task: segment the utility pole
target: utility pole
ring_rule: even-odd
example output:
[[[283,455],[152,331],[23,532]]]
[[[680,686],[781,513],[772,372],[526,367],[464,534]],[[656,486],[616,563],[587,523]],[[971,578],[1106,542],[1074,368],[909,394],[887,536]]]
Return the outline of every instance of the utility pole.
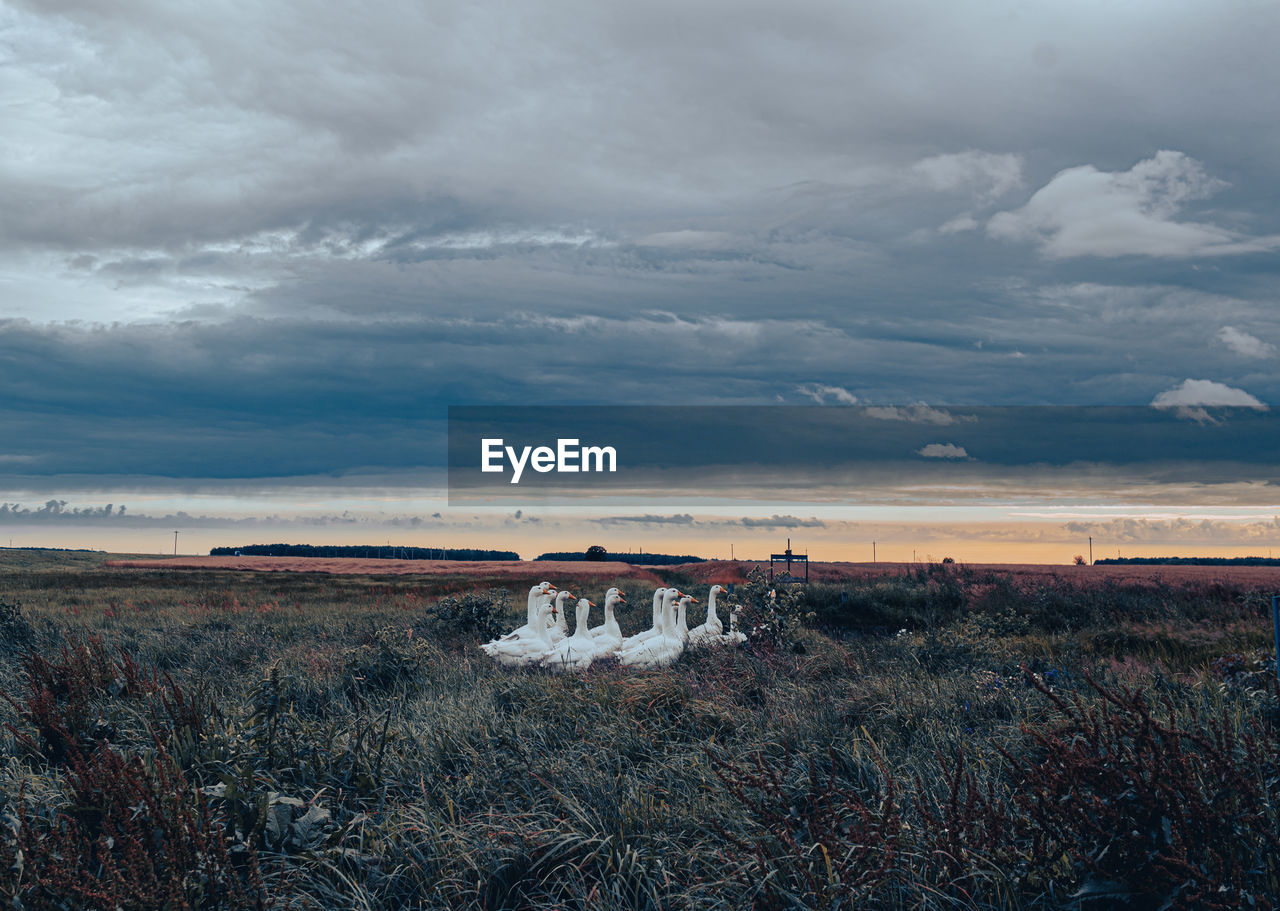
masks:
[[[873,563],[877,562],[876,557],[876,543],[873,539]]]
[[[174,534],[175,538],[174,543],[174,549],[173,553],[176,557],[177,553],[178,539],[179,531],[175,530]]]
[[[1093,566],[1092,545],[1092,538],[1090,535],[1088,540],[1089,546],[1089,564]]]

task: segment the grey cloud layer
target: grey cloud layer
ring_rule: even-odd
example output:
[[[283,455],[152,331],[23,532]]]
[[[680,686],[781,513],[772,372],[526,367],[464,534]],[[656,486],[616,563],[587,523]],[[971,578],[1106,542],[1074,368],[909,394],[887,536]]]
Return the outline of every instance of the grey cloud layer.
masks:
[[[1280,232],[1275,157],[1280,9],[1243,2],[1143,10],[910,3],[881,8],[835,2],[456,4],[232,4],[147,0],[111,5],[65,0],[0,6],[4,166],[0,170],[0,479],[70,478],[96,474],[238,479],[403,471],[430,462],[448,403],[853,401],[883,407],[885,420],[947,425],[942,404],[1142,403],[1217,384],[1262,402],[1280,402],[1274,254]]]

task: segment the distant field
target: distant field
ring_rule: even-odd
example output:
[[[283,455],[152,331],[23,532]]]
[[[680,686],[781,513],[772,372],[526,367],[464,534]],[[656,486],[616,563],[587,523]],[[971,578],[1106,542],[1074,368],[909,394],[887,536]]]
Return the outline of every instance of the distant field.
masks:
[[[461,576],[481,581],[534,578],[555,581],[559,579],[585,580],[611,578],[632,578],[657,584],[659,580],[650,568],[614,562],[492,561],[416,560],[251,556],[179,556],[174,558],[149,559],[107,560],[104,565],[112,567],[156,570],[160,569],[241,570],[260,572],[279,572],[372,575]]]
[[[534,578],[587,580],[605,578],[632,578],[658,584],[662,573],[675,573],[694,581],[742,583],[752,569],[769,570],[768,562],[736,561],[712,561],[656,567],[633,566],[622,562],[544,561],[453,561],[242,556],[182,556],[170,558],[118,559],[109,555],[105,566],[144,569],[204,569],[373,575],[465,576],[479,581]],[[1090,585],[1102,583],[1151,583],[1175,585],[1217,582],[1280,589],[1280,566],[1109,565],[1087,566],[1032,564],[965,564],[954,567],[980,574],[994,574],[1028,583],[1065,583],[1071,585]],[[919,571],[930,564],[890,563],[813,562],[809,569],[810,581],[834,583],[864,580]],[[803,577],[802,565],[793,570]]]
[[[1118,565],[1085,566],[1038,564],[956,564],[955,569],[965,569],[979,574],[990,573],[1030,582],[1058,582],[1072,584],[1151,582],[1175,585],[1216,581],[1247,586],[1273,587],[1280,593],[1280,566]],[[830,582],[861,580],[918,571],[929,564],[911,563],[887,563],[815,562],[810,565],[809,573],[811,581]],[[769,562],[731,561],[709,561],[672,567],[693,578],[717,581],[742,581],[753,567],[768,572]],[[793,572],[803,577],[804,565],[793,565]]]

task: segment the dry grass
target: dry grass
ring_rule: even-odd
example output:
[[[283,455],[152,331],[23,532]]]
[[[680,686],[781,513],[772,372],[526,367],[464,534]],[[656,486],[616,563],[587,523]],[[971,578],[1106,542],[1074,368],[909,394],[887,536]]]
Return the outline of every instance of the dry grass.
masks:
[[[1270,639],[1267,593],[1241,583],[1059,585],[955,567],[812,586],[802,599],[746,612],[783,625],[781,636],[757,636],[749,649],[688,654],[668,670],[638,673],[605,663],[582,677],[498,670],[457,627],[487,622],[501,595],[465,576],[380,577],[188,570],[180,573],[103,566],[98,555],[26,555],[0,560],[0,715],[1,898],[28,907],[530,908],[1106,908],[1270,907],[1280,885],[1275,857],[1280,797],[1280,700],[1264,651]],[[625,631],[648,625],[648,600],[633,578],[595,580],[588,595],[620,583],[631,596]],[[524,620],[520,593],[505,608],[510,624]],[[663,571],[675,585],[698,585],[680,569]],[[1175,788],[1163,770],[1180,767]],[[759,585],[738,593],[758,601]]]

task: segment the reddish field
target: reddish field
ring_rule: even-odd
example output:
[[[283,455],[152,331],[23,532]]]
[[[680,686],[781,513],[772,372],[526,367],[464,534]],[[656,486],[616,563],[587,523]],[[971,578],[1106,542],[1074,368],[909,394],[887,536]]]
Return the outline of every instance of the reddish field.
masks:
[[[650,568],[617,562],[447,561],[243,556],[195,556],[157,559],[108,560],[108,566],[147,569],[214,569],[376,575],[461,576],[479,581],[539,577],[554,581],[633,578],[656,584],[661,580]],[[1280,591],[1280,566],[1195,566],[1117,565],[1084,566],[1031,564],[966,564],[965,569],[996,572],[1029,583],[1054,580],[1084,584],[1096,584],[1107,581],[1128,583],[1205,584],[1219,581],[1239,585]],[[904,563],[837,563],[815,562],[809,567],[811,581],[836,582],[900,574],[925,565]],[[768,570],[768,564],[745,561],[709,561],[668,567],[705,583],[743,582],[752,567]]]
[[[1244,586],[1280,589],[1280,566],[1188,566],[1166,565],[1108,565],[1086,566],[1039,564],[963,564],[958,567],[979,572],[994,572],[1030,583],[1053,580],[1084,584],[1096,584],[1108,581],[1124,583],[1146,582],[1176,585],[1221,582]],[[814,563],[809,568],[809,580],[819,582],[836,582],[898,574],[923,568],[928,564],[894,563]],[[744,561],[708,561],[677,567],[685,574],[705,582],[741,582],[752,568],[758,567],[768,572],[769,564]],[[803,578],[804,568],[794,565],[792,570]]]
[[[253,556],[190,556],[173,558],[116,560],[106,561],[107,566],[144,569],[210,569],[376,575],[462,576],[477,580],[524,578],[536,576],[553,581],[630,578],[658,583],[659,578],[645,568],[616,562],[496,561],[453,561]]]

